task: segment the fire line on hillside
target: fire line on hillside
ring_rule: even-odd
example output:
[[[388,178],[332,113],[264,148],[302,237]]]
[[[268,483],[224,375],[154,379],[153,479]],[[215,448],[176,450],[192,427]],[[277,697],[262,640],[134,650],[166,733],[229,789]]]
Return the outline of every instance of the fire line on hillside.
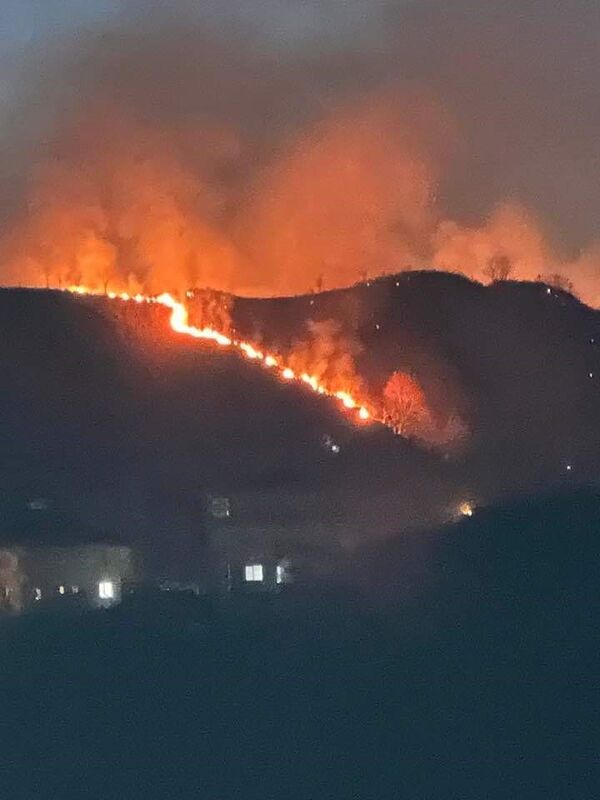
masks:
[[[234,349],[248,360],[255,361],[276,374],[282,381],[297,381],[303,383],[316,393],[337,400],[346,411],[352,413],[353,420],[357,423],[373,421],[386,425],[385,421],[376,417],[366,402],[360,400],[348,391],[332,391],[320,382],[316,377],[305,372],[298,374],[273,354],[267,353],[248,342],[230,337],[211,327],[200,328],[189,324],[189,315],[186,306],[167,292],[156,296],[151,295],[106,292],[107,299],[124,302],[158,304],[170,310],[170,326],[177,333],[210,342],[217,346]],[[72,294],[86,296],[99,296],[104,294],[79,285],[73,285],[66,290]]]

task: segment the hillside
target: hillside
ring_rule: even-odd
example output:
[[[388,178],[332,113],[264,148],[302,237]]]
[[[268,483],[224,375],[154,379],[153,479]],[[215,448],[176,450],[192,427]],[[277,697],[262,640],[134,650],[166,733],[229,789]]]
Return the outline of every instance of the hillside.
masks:
[[[151,541],[158,549],[176,540],[181,557],[203,540],[203,507],[207,494],[228,494],[239,511],[264,524],[293,523],[298,534],[327,548],[330,542],[350,547],[364,540],[401,530],[428,527],[448,518],[465,495],[484,503],[506,494],[522,493],[546,486],[595,482],[600,464],[598,381],[600,377],[600,316],[569,296],[538,284],[500,284],[486,288],[456,276],[437,273],[410,273],[340,291],[290,298],[234,301],[232,323],[238,332],[282,351],[307,335],[308,321],[335,320],[345,340],[354,342],[357,370],[375,397],[395,368],[415,373],[437,414],[458,407],[471,431],[469,447],[461,457],[449,459],[406,442],[377,426],[353,427],[330,400],[314,396],[298,385],[283,384],[237,356],[179,337],[168,328],[165,309],[127,306],[101,298],[81,299],[57,292],[6,290],[0,291],[0,335],[2,494],[10,505],[35,497],[49,497],[57,510],[81,518],[82,524],[127,541]],[[342,448],[336,456],[323,447],[323,436],[331,436]],[[16,536],[12,530],[3,530],[5,540]]]

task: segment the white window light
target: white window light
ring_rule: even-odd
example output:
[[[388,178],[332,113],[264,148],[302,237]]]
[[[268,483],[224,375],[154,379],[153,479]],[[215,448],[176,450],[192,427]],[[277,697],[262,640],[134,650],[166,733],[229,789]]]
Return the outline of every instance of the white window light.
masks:
[[[245,580],[248,582],[263,582],[263,564],[252,564],[245,566]]]
[[[100,581],[98,585],[99,597],[101,599],[114,599],[114,586],[112,581],[104,580],[106,581]]]
[[[277,564],[276,569],[276,584],[280,584],[284,582],[285,574],[285,567],[281,564]]]
[[[59,594],[64,595],[65,593],[65,587],[64,585],[60,585],[58,588],[58,590]]]

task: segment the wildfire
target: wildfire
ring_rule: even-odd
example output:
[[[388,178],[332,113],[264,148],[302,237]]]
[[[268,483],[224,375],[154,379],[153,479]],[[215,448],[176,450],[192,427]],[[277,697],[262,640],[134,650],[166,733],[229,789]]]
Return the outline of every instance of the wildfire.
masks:
[[[308,373],[298,375],[275,355],[264,352],[248,342],[229,337],[219,331],[209,327],[200,328],[189,324],[189,314],[184,304],[178,301],[169,292],[154,296],[135,294],[108,292],[107,297],[112,300],[162,305],[170,310],[170,326],[176,333],[211,342],[217,346],[235,350],[246,359],[260,363],[266,368],[274,372],[284,381],[298,381],[309,387],[313,392],[330,397],[338,401],[347,412],[351,412],[356,422],[378,421],[367,407],[367,403],[356,398],[348,391],[332,391],[318,381],[317,377]],[[81,296],[98,295],[102,293],[77,285],[69,287],[67,291]]]

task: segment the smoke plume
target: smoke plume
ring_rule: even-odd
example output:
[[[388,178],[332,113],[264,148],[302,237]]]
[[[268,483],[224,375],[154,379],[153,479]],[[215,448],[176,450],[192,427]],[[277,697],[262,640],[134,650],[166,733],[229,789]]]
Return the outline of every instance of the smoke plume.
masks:
[[[340,324],[336,320],[329,319],[318,321],[309,320],[307,324],[307,336],[301,340],[294,341],[288,358],[289,364],[296,374],[301,375],[306,372],[312,375],[331,392],[343,391],[359,395],[364,392],[361,379],[355,369],[355,358],[361,351],[360,343],[347,331],[343,331]]]
[[[123,4],[121,16],[73,34],[33,38],[14,60],[1,107],[0,278],[5,284],[58,285],[82,282],[97,288],[183,291],[194,286],[251,294],[279,294],[305,292],[322,278],[328,288],[349,285],[363,275],[418,267],[456,270],[483,280],[491,258],[506,257],[517,280],[563,273],[587,302],[599,302],[600,245],[594,238],[600,200],[597,79],[600,62],[596,39],[600,10],[581,0],[551,8],[538,0],[516,7],[507,0],[487,4],[420,2],[410,4],[356,1],[315,6],[311,25],[298,4],[250,3],[242,18],[230,3],[208,4],[203,17],[187,3],[173,3],[168,19],[145,2]]]

